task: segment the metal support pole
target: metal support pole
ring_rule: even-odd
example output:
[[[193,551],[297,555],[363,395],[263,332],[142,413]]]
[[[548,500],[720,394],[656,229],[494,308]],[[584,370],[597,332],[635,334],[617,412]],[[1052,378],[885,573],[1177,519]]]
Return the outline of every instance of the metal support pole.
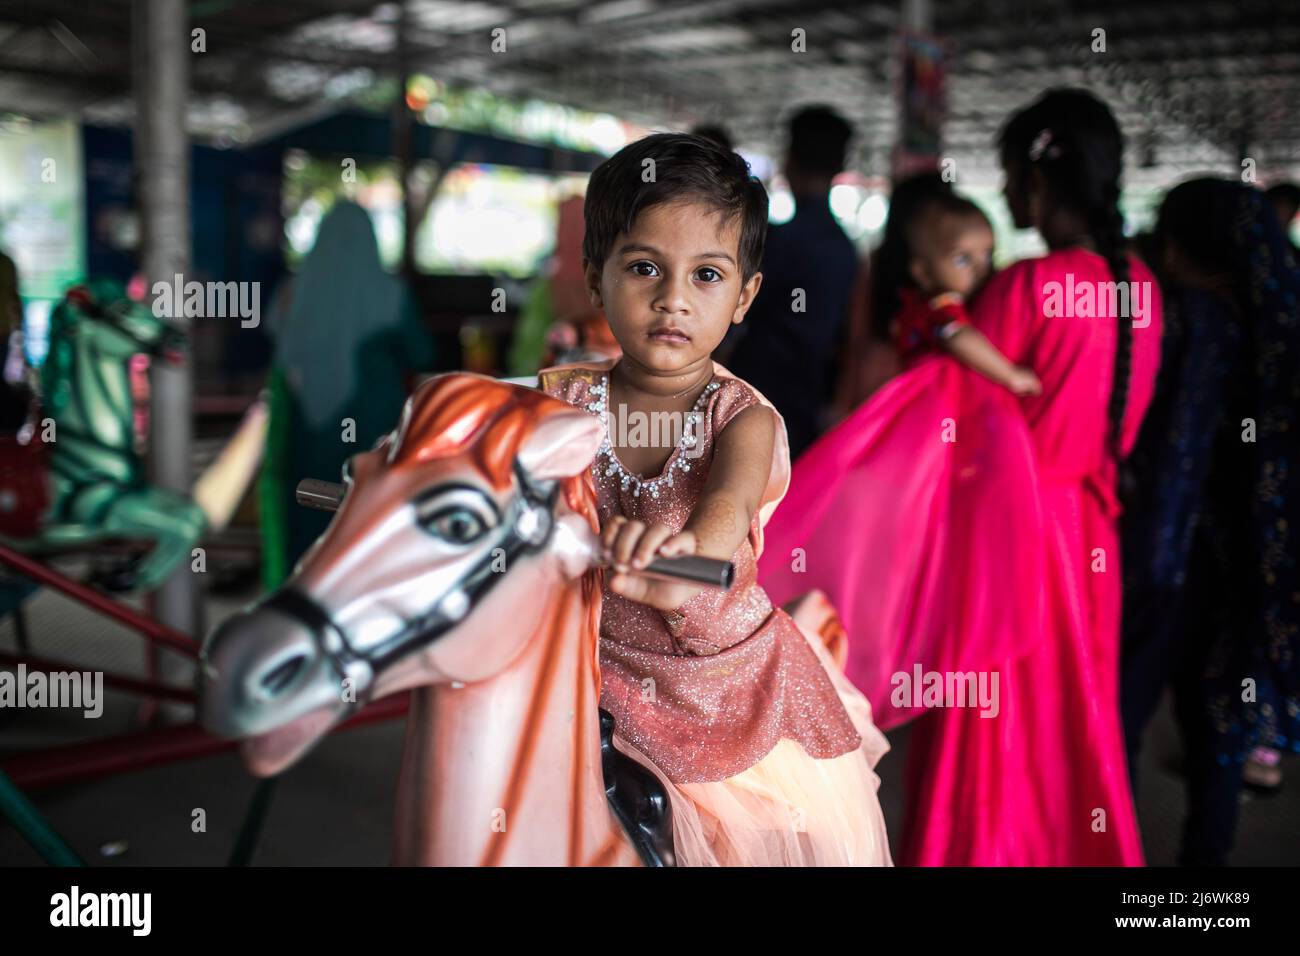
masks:
[[[142,62],[135,74],[136,118],[136,166],[142,203],[142,268],[150,289],[155,281],[173,281],[174,276],[187,274],[190,264],[189,142],[185,127],[191,50],[186,0],[137,0],[133,19],[135,55]],[[192,374],[189,362],[181,365],[153,364],[151,387],[151,463],[153,480],[159,487],[187,495],[191,493]],[[188,561],[157,591],[155,608],[160,621],[182,632],[198,636],[201,632],[200,607]],[[190,321],[182,314],[171,319],[188,332]]]
[[[259,780],[249,809],[239,832],[227,864],[231,867],[248,867],[255,853],[278,781],[278,776]]]
[[[88,607],[115,620],[138,633],[147,640],[164,645],[191,658],[198,658],[200,644],[183,634],[101,594],[89,587],[64,576],[47,566],[4,545],[0,545],[0,564],[8,565],[28,578],[66,595]]]
[[[45,862],[51,865],[65,867],[75,867],[84,866],[84,862],[17,787],[6,774],[0,771],[0,814],[7,818],[37,852]]]
[[[16,644],[19,654],[26,655],[31,653],[30,639],[24,609],[21,602],[12,610],[12,619],[15,632]]]
[[[933,28],[933,13],[931,0],[902,0],[901,24],[904,29],[917,33],[931,33]]]
[[[413,119],[406,97],[409,79],[410,57],[408,38],[409,16],[409,2],[400,0],[397,26],[396,49],[398,89],[393,108],[392,128],[393,144],[399,172],[403,213],[403,238],[401,268],[402,276],[409,281],[415,275],[415,235],[418,224],[415,207],[410,189],[414,162]]]
[[[7,775],[11,784],[29,791],[87,781],[120,773],[132,772],[185,759],[191,759],[235,749],[237,741],[214,738],[194,723],[137,732],[9,756],[0,761],[0,772]],[[406,716],[410,694],[397,694],[371,704],[333,729],[331,733]]]
[[[149,698],[177,701],[190,704],[195,703],[196,695],[192,689],[168,686],[109,671],[98,671],[102,676],[104,685],[109,687]],[[47,674],[83,670],[85,665],[70,661],[31,656],[27,654],[11,654],[0,651],[0,667],[16,670],[19,665],[25,666],[28,672],[40,671]]]

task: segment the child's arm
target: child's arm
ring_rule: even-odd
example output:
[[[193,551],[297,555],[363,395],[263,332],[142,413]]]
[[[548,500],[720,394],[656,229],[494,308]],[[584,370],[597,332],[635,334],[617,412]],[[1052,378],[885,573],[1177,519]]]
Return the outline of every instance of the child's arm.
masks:
[[[755,404],[737,414],[718,435],[708,478],[698,503],[682,530],[693,532],[697,541],[697,554],[729,560],[749,533],[753,516],[757,510],[770,475],[775,442],[776,419],[771,409],[761,404]]]
[[[931,319],[935,328],[934,338],[948,351],[965,364],[996,383],[1004,386],[1017,395],[1041,394],[1041,384],[1031,369],[1014,365],[990,342],[986,336],[971,325],[962,296],[954,292],[945,292],[930,298]]]
[[[1001,384],[1017,395],[1035,395],[1041,393],[1041,384],[1035,374],[1030,369],[1013,365],[980,331],[968,324],[958,324],[950,334],[940,333],[939,338],[945,348],[965,364],[996,383]]]
[[[602,540],[612,555],[616,569],[645,567],[654,557],[690,554],[729,560],[747,535],[769,476],[775,442],[776,418],[770,409],[758,403],[737,414],[718,435],[708,478],[693,513],[676,536],[663,524],[647,526],[641,521],[612,520],[602,532]],[[609,581],[611,591],[662,610],[673,610],[700,591],[702,586],[655,581],[634,574],[616,573]]]

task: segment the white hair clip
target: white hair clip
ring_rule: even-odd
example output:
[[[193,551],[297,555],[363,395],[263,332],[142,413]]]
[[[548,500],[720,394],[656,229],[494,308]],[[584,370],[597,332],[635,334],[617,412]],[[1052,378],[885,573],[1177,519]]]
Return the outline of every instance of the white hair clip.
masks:
[[[1029,148],[1028,155],[1030,161],[1037,162],[1045,155],[1049,158],[1057,158],[1060,154],[1060,147],[1052,145],[1052,131],[1046,127],[1036,137]]]

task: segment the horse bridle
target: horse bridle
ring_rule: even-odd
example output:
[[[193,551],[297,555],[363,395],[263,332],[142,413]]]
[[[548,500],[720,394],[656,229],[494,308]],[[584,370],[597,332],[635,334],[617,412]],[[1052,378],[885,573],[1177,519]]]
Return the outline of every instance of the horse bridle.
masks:
[[[378,674],[411,653],[432,644],[463,620],[505,575],[515,559],[546,549],[555,529],[553,510],[560,489],[557,481],[543,483],[535,482],[515,459],[513,470],[519,491],[500,522],[501,533],[485,555],[443,593],[427,612],[405,622],[404,626],[373,649],[356,649],[327,611],[313,599],[292,587],[281,589],[263,604],[307,627],[319,651],[336,672],[343,687],[355,691],[350,700],[345,696],[346,713],[364,706]],[[504,555],[504,569],[495,571],[499,549]]]

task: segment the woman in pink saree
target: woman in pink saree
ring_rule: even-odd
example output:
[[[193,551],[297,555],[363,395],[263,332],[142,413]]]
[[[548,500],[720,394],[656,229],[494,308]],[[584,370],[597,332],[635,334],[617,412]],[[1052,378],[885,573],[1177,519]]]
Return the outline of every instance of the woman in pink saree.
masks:
[[[1007,198],[1018,227],[1037,227],[1050,254],[1017,263],[993,278],[971,307],[971,321],[1011,362],[1031,368],[1042,382],[1042,394],[1019,399],[946,355],[923,355],[805,454],[795,465],[789,492],[771,522],[759,579],[775,602],[817,586],[838,606],[849,635],[848,675],[863,689],[883,730],[914,718],[906,775],[910,803],[898,861],[912,865],[1142,865],[1143,855],[1125,765],[1117,685],[1120,599],[1118,462],[1131,447],[1153,390],[1159,358],[1161,300],[1149,270],[1124,252],[1118,205],[1123,138],[1107,106],[1083,91],[1056,90],[1013,116],[1000,137]]]

